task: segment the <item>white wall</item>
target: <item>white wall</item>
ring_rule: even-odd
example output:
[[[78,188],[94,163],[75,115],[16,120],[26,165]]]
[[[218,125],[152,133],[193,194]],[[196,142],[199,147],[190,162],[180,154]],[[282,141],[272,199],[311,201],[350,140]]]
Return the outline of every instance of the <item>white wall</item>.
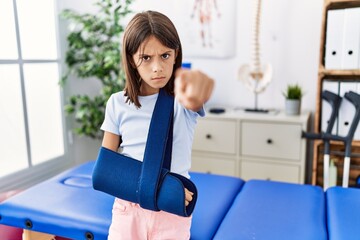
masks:
[[[266,91],[259,95],[259,108],[273,108],[282,109],[284,105],[284,98],[282,93],[288,83],[299,83],[304,89],[306,93],[303,99],[302,108],[315,112],[317,73],[319,59],[321,19],[323,0],[304,0],[300,1],[290,0],[264,0],[262,11],[261,46],[261,56],[262,62],[272,64],[274,72],[273,79]],[[216,85],[214,93],[207,106],[254,107],[254,95],[242,83],[237,80],[237,72],[240,65],[250,62],[252,47],[251,43],[252,33],[251,27],[253,20],[253,0],[237,0],[236,5],[236,41],[235,56],[225,59],[186,58],[183,60],[192,62],[194,69],[201,69],[215,79]],[[136,0],[133,4],[134,11],[140,11],[150,9],[161,11],[172,19],[175,11],[174,2],[170,0]],[[80,162],[96,157],[96,148],[98,141],[81,140],[75,139],[75,144],[79,144],[75,149],[75,158]],[[94,9],[89,0],[60,0],[59,5],[60,9],[72,8],[82,12],[93,11]],[[83,91],[89,91],[92,95],[97,92],[98,86],[96,82],[83,84],[80,80],[80,83],[71,83],[70,92]],[[221,4],[222,0],[217,3]]]
[[[300,1],[290,0],[264,0],[262,9],[261,46],[262,62],[272,64],[274,71],[273,80],[265,92],[259,95],[259,108],[276,108],[280,109],[284,107],[284,99],[282,92],[288,83],[299,83],[305,90],[306,94],[303,100],[303,108],[313,111],[315,110],[315,104],[317,80],[317,71],[319,59],[321,18],[323,0],[304,0]],[[237,72],[240,65],[250,62],[252,47],[251,42],[254,5],[252,0],[238,0],[236,8],[237,15],[236,24],[236,40],[235,57],[224,59],[187,58],[183,60],[192,62],[194,68],[203,70],[215,79],[216,83],[215,91],[208,105],[224,105],[234,107],[254,107],[254,95],[237,78]],[[173,1],[165,0],[137,0],[133,5],[135,10],[143,10],[150,9],[162,11],[172,19],[177,10],[173,7]],[[221,4],[222,0],[217,3]]]

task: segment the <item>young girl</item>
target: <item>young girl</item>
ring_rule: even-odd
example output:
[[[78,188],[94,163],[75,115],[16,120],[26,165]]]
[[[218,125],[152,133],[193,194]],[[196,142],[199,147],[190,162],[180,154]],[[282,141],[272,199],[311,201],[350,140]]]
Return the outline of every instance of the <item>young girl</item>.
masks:
[[[182,60],[182,50],[180,40],[176,30],[169,18],[158,12],[148,11],[135,15],[128,25],[124,33],[122,54],[123,65],[126,75],[126,83],[124,91],[113,94],[109,99],[106,108],[105,119],[101,128],[104,132],[103,147],[116,151],[121,147],[123,154],[138,160],[142,162],[151,118],[160,88],[164,88],[168,93],[175,95],[174,113],[173,141],[171,171],[189,178],[188,172],[191,165],[191,149],[196,118],[204,115],[203,105],[209,98],[212,92],[214,81],[201,72],[180,69]],[[108,240],[119,240],[174,239],[178,240],[190,238],[191,217],[182,217],[162,211],[157,212],[143,209],[137,204],[115,198],[113,209],[113,215]],[[186,197],[185,206],[192,200],[192,193],[184,188]]]

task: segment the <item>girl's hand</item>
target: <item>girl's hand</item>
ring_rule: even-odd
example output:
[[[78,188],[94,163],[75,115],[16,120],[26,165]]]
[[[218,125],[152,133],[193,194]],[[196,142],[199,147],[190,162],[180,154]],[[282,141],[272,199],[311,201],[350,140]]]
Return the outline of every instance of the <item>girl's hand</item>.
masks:
[[[193,197],[192,198],[193,194],[193,193],[186,188],[184,188],[185,192],[185,206],[188,206],[191,201],[192,201]]]
[[[176,71],[175,84],[175,96],[184,107],[191,110],[196,112],[201,109],[203,105],[210,97],[212,93],[214,85],[214,80],[209,77],[200,71],[192,70],[179,69]]]

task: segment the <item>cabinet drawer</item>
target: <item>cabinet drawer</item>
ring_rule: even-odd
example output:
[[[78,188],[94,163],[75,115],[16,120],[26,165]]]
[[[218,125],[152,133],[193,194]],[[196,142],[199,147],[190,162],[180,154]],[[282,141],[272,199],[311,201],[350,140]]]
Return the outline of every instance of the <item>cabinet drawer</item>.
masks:
[[[284,159],[288,160],[299,161],[301,152],[301,125],[291,124],[262,123],[258,122],[243,122],[241,125],[241,147],[242,155],[251,156],[270,158],[275,158],[278,160]]]
[[[236,153],[236,121],[228,120],[218,120],[200,119],[195,130],[193,146],[193,150],[221,153],[234,154]]]
[[[201,172],[208,173],[224,175],[232,176],[236,176],[236,164],[235,160],[225,159],[219,159],[204,157],[192,157],[192,164],[191,171]]]
[[[241,165],[241,172],[240,177],[246,180],[253,179],[260,179],[278,181],[297,183],[299,183],[300,170],[299,166],[284,165],[278,164],[269,163],[251,162],[243,161]]]

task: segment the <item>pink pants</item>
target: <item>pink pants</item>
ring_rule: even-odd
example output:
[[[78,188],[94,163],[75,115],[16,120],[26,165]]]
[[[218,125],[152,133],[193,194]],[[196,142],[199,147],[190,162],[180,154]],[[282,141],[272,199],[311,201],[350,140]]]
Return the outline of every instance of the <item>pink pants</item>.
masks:
[[[157,212],[144,209],[137,204],[116,198],[113,206],[112,215],[112,222],[109,231],[108,240],[186,240],[190,239],[190,235],[191,217],[182,217],[169,213],[163,211]]]

